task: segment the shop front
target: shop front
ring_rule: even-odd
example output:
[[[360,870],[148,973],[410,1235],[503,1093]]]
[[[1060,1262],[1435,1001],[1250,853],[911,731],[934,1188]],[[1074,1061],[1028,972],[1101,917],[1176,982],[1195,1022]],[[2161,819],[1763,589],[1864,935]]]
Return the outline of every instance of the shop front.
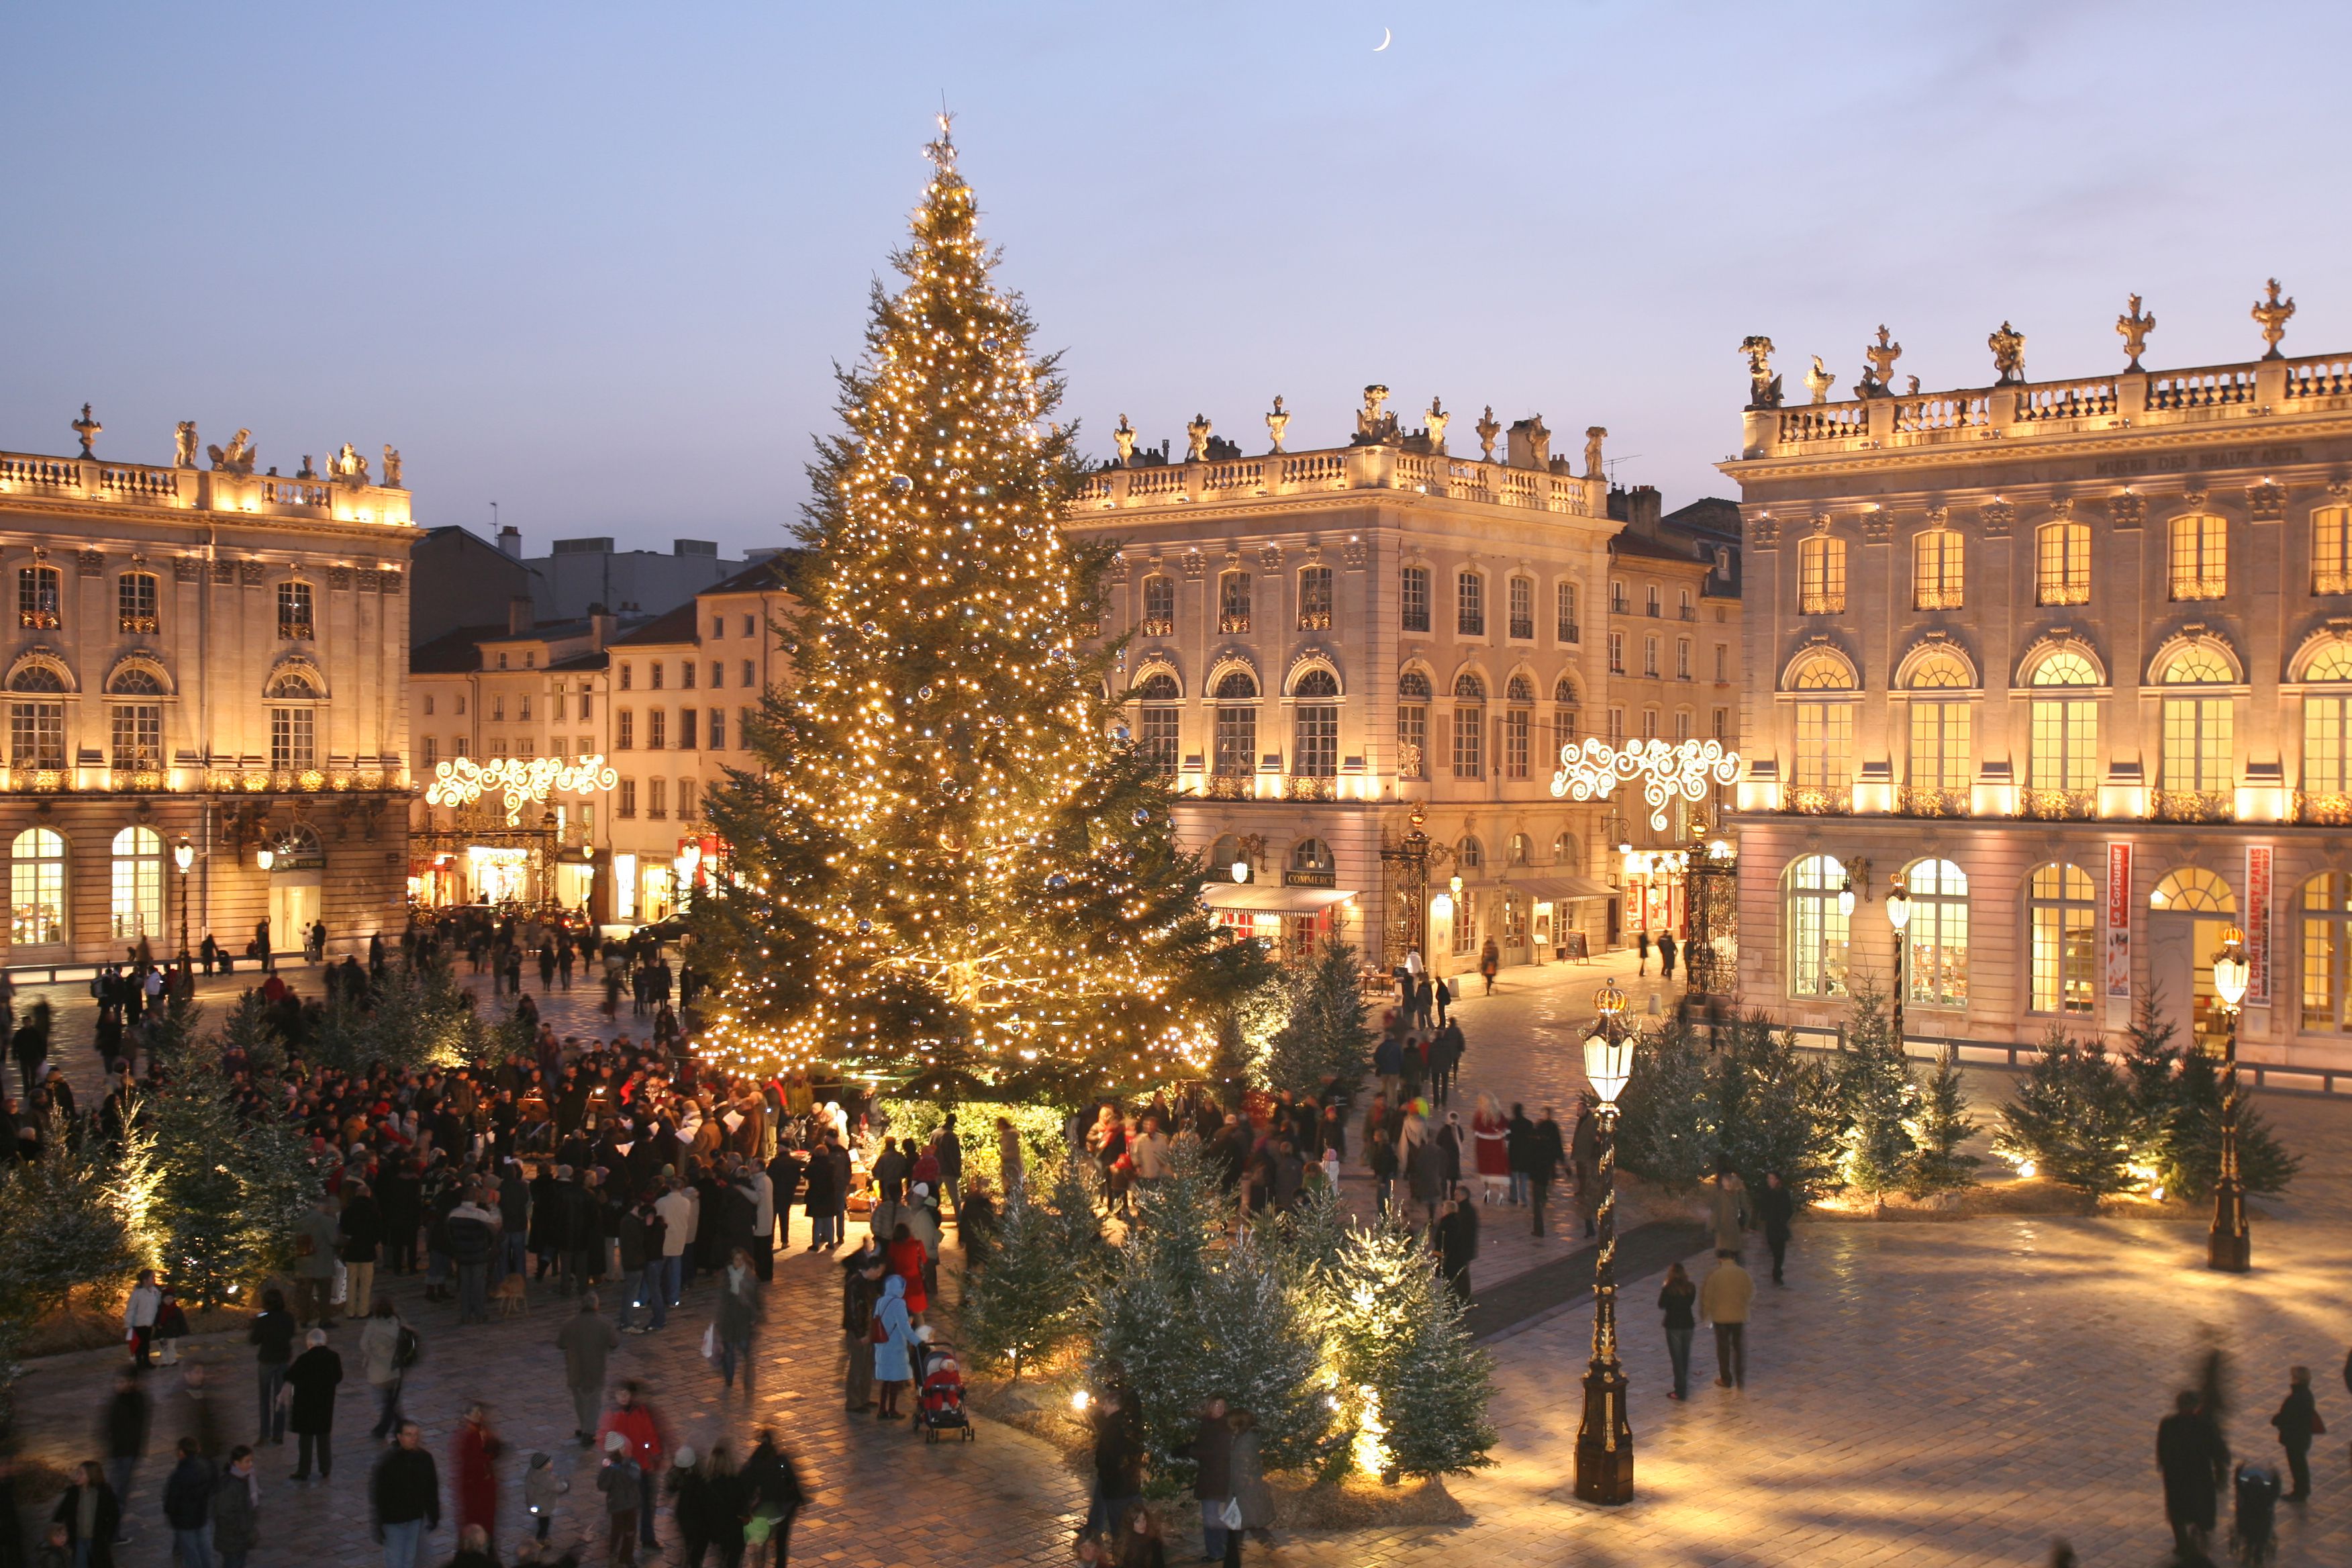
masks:
[[[1213,883],[1203,892],[1202,902],[1221,929],[1265,942],[1271,952],[1286,960],[1310,956],[1327,938],[1341,934],[1345,913],[1358,897],[1355,890],[1255,883],[1234,884]]]

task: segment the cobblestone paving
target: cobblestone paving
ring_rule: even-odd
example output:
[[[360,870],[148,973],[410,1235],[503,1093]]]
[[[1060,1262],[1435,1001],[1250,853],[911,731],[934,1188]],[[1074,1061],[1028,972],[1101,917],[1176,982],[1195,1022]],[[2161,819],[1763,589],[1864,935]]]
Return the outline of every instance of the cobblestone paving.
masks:
[[[2155,1563],[2168,1542],[2152,1457],[2153,1426],[2203,1345],[2218,1336],[2237,1369],[2229,1434],[2240,1454],[2277,1461],[2267,1421],[2294,1362],[2312,1365],[2322,1412],[2352,1435],[2352,1405],[2336,1373],[2352,1330],[2352,1150],[2341,1105],[2273,1096],[2263,1109],[2309,1163],[2292,1199],[2263,1205],[2253,1276],[2232,1279],[2203,1270],[2201,1225],[2044,1218],[1934,1223],[1806,1222],[1785,1289],[1759,1296],[1744,1394],[1713,1389],[1711,1347],[1696,1349],[1693,1401],[1675,1405],[1650,1280],[1628,1287],[1624,1330],[1640,1497],[1621,1511],[1576,1505],[1570,1487],[1590,1309],[1559,1310],[1497,1342],[1496,1466],[1450,1484],[1474,1518],[1465,1526],[1351,1532],[1250,1547],[1252,1562],[1320,1568],[1377,1563],[2019,1565],[2042,1561],[2053,1535],[2069,1536],[2088,1565]],[[1042,1443],[989,1424],[974,1445],[934,1447],[838,1409],[833,1270],[798,1252],[778,1268],[756,1396],[726,1402],[696,1351],[703,1321],[691,1300],[664,1335],[627,1339],[614,1374],[642,1376],[684,1441],[773,1422],[800,1456],[819,1498],[796,1533],[796,1560],[856,1564],[1059,1563],[1084,1490]],[[463,1399],[488,1396],[519,1456],[538,1447],[577,1465],[552,1338],[566,1304],[542,1294],[529,1320],[457,1331],[450,1307],[415,1307],[430,1346],[409,1400],[441,1455]],[[1574,1030],[1601,971],[1574,966],[1523,976],[1465,1005],[1465,1089],[1563,1105],[1578,1085]],[[365,1389],[347,1385],[341,1420],[345,1456],[331,1485],[299,1492],[286,1482],[288,1450],[271,1451],[259,1564],[371,1562],[364,1528]],[[111,1353],[41,1363],[21,1388],[33,1451],[58,1460],[81,1457]],[[2341,1435],[2320,1439],[2308,1511],[2283,1510],[2281,1564],[2352,1563],[2352,1476]],[[121,1559],[131,1566],[164,1562],[156,1503],[163,1466],[151,1459],[131,1506],[140,1539]],[[1481,1278],[1496,1279],[1573,1244],[1522,1242],[1501,1219],[1490,1221]],[[229,1409],[249,1423],[248,1352],[223,1345]],[[549,1006],[559,1032],[603,1022],[584,989]],[[2000,1098],[2005,1074],[1971,1074],[1980,1111]],[[508,1466],[504,1519],[517,1518],[520,1461]]]

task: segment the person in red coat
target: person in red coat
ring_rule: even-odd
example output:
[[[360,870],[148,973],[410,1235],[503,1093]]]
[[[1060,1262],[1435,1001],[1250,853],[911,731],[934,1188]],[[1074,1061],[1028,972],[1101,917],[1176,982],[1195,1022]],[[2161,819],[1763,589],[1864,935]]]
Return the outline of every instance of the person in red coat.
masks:
[[[504,1446],[489,1426],[487,1407],[478,1403],[468,1406],[453,1440],[452,1463],[457,1529],[461,1535],[468,1526],[479,1525],[492,1540],[496,1538],[499,1484],[496,1464]]]
[[[906,1308],[910,1314],[925,1312],[928,1307],[923,1279],[927,1250],[922,1241],[913,1237],[908,1225],[902,1222],[894,1226],[894,1234],[887,1247],[887,1271],[906,1279]]]

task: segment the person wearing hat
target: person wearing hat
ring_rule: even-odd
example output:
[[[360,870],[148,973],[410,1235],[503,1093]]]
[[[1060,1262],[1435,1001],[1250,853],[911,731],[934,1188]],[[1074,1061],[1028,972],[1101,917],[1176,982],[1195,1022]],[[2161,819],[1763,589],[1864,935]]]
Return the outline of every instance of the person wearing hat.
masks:
[[[635,1568],[639,1531],[638,1512],[644,1472],[631,1456],[631,1440],[620,1430],[607,1432],[595,1487],[605,1498],[609,1561],[618,1568]]]

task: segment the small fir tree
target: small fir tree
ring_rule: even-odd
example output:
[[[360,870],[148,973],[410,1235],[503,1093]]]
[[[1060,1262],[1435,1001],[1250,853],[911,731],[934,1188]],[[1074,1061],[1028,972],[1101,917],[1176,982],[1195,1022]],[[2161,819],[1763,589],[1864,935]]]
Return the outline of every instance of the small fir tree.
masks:
[[[2133,1163],[2155,1171],[2154,1184],[2172,1195],[2195,1202],[2210,1197],[2219,1179],[2223,1096],[2218,1063],[2208,1052],[2174,1047],[2175,1026],[2158,1013],[2153,994],[2144,990],[2137,999],[2125,1068],[2133,1107]],[[2238,1139],[2240,1177],[2250,1192],[2274,1193],[2284,1190],[2300,1168],[2300,1158],[2291,1153],[2244,1095],[2242,1082]]]
[[[1328,1338],[1342,1395],[1334,1447],[1393,1480],[1399,1475],[1433,1475],[1483,1467],[1497,1435],[1486,1415],[1491,1394],[1492,1359],[1470,1337],[1461,1303],[1432,1267],[1426,1248],[1409,1228],[1391,1219],[1349,1231],[1331,1294]]]
[[[1271,1041],[1264,1065],[1264,1087],[1318,1099],[1331,1081],[1350,1089],[1361,1082],[1369,1068],[1372,1037],[1361,985],[1359,951],[1333,938],[1327,941],[1310,960],[1287,976],[1290,1007],[1285,1022]]]
[[[2095,1196],[2126,1190],[2133,1183],[2128,1170],[2137,1114],[2123,1076],[2097,1044],[2076,1044],[2054,1026],[2010,1102],[2002,1108],[1994,1143],[1997,1152],[2022,1166],[2030,1162],[2038,1174]]]
[[[1776,1031],[1760,1013],[1735,1020],[1716,1059],[1713,1085],[1720,1147],[1751,1191],[1762,1190],[1766,1173],[1778,1172],[1800,1205],[1827,1192],[1837,1179],[1839,1119],[1829,1068],[1798,1049],[1792,1031]]]
[[[1082,1291],[1108,1273],[1111,1251],[1105,1238],[1097,1201],[1098,1182],[1093,1162],[1078,1151],[1069,1150],[1055,1167],[1049,1203],[1053,1242],[1057,1255]]]
[[[1070,1267],[1063,1249],[1065,1228],[1062,1217],[1048,1205],[1032,1199],[1028,1183],[1005,1194],[986,1264],[968,1274],[962,1305],[962,1331],[976,1354],[988,1361],[1009,1360],[1015,1377],[1069,1342],[1083,1328],[1087,1301],[1085,1277]]]
[[[1979,1131],[1979,1124],[1972,1119],[1954,1049],[1947,1047],[1919,1093],[1918,1110],[1912,1130],[1912,1152],[1905,1168],[1903,1190],[1914,1199],[1973,1186],[1981,1158],[1961,1152],[1961,1145]]]
[[[215,1045],[209,1041],[187,1048],[162,1090],[139,1102],[131,1116],[135,1134],[152,1138],[154,1173],[150,1211],[165,1268],[184,1303],[194,1309],[226,1305],[247,1284],[289,1261],[295,1225],[320,1188],[321,1177],[299,1128],[276,1113],[247,1118],[238,1110],[232,1083],[221,1071]]]
[[[1188,1315],[1199,1337],[1199,1352],[1187,1368],[1188,1409],[1195,1409],[1209,1397],[1223,1396],[1233,1409],[1246,1409],[1255,1415],[1265,1466],[1270,1469],[1306,1466],[1318,1458],[1330,1424],[1331,1381],[1324,1360],[1318,1318],[1306,1298],[1286,1279],[1272,1253],[1245,1235],[1211,1257],[1206,1277]]]
[[[1621,1097],[1616,1131],[1618,1165],[1675,1194],[1693,1192],[1716,1168],[1719,1147],[1716,1133],[1711,1074],[1689,1031],[1678,1022],[1637,1037],[1631,1077]]]
[[[1918,1090],[1892,1027],[1885,994],[1866,977],[1853,983],[1846,1041],[1833,1066],[1838,1108],[1843,1125],[1840,1173],[1845,1184],[1880,1199],[1886,1191],[1902,1186],[1915,1150],[1910,1123]]]

